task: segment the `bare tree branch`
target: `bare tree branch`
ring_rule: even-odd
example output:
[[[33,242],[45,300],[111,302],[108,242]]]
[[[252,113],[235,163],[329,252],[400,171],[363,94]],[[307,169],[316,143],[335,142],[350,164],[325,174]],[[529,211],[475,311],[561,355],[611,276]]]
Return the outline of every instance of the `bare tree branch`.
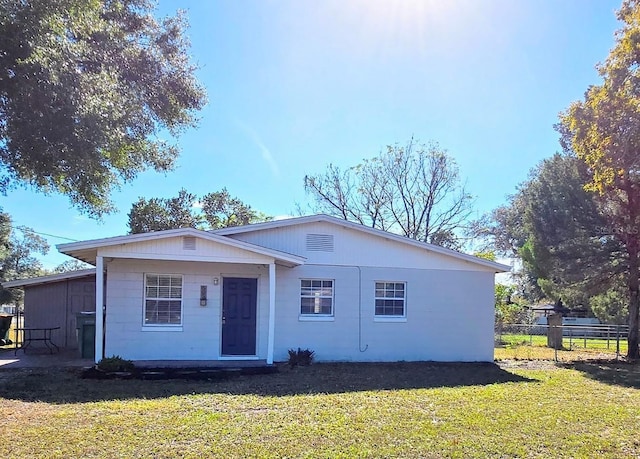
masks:
[[[342,172],[331,163],[325,172],[317,175],[307,175],[304,180],[305,190],[314,201],[313,211],[325,213],[387,231],[400,233],[408,237],[451,247],[460,247],[460,240],[457,234],[470,214],[473,200],[460,182],[456,161],[436,144],[420,144],[412,138],[404,147],[398,144],[389,146],[378,155]]]

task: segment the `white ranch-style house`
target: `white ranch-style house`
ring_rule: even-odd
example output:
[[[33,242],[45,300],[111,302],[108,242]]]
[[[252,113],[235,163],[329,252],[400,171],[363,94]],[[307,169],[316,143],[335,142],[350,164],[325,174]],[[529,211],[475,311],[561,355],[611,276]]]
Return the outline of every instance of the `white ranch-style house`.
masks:
[[[95,360],[115,354],[134,361],[196,361],[255,360],[271,363],[288,359],[288,349],[309,348],[319,361],[493,361],[494,275],[509,270],[507,266],[324,215],[315,215],[205,232],[188,228],[61,244],[58,251],[96,266],[96,304],[103,305],[103,313],[96,316]]]

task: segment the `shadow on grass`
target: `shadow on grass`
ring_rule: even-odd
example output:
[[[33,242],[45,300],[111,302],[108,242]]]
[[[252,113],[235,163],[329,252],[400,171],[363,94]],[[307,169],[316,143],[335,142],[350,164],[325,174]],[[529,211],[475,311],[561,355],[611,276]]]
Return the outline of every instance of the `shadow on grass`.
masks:
[[[0,398],[27,401],[40,401],[59,404],[126,399],[154,399],[177,395],[200,394],[249,394],[263,396],[280,396],[341,393],[367,391],[420,389],[429,388],[471,386],[513,382],[532,382],[536,381],[505,371],[493,363],[475,364],[451,364],[426,362],[404,363],[381,364],[342,363],[338,364],[319,364],[291,369],[287,366],[281,366],[279,372],[265,375],[233,375],[223,379],[206,381],[170,380],[145,381],[141,380],[99,380],[81,379],[78,370],[60,369],[17,370],[0,372]]]
[[[607,384],[640,389],[640,365],[622,362],[576,362],[568,364],[557,364],[559,366],[576,370],[585,374],[589,378]]]

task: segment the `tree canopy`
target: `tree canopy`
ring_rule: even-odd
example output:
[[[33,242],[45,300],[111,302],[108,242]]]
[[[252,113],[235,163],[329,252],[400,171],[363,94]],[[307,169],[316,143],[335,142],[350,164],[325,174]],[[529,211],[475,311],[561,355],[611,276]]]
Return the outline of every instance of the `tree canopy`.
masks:
[[[398,144],[389,146],[377,156],[345,170],[329,163],[324,173],[304,176],[304,188],[313,200],[313,210],[383,230],[399,233],[407,237],[452,248],[459,248],[461,244],[457,232],[463,226],[471,212],[472,198],[466,191],[460,179],[458,166],[453,158],[436,144],[423,144],[412,139],[404,146]]]
[[[36,258],[35,254],[47,254],[49,246],[46,240],[26,227],[13,228],[10,216],[0,210],[0,282],[18,279],[34,277],[44,274],[44,270],[40,261]],[[21,301],[22,293],[19,289],[5,289],[0,286],[0,304],[7,303],[17,304]]]
[[[162,138],[159,134],[175,136],[196,122],[195,113],[205,102],[204,91],[194,76],[195,68],[187,56],[189,44],[185,36],[186,20],[182,13],[159,20],[153,16],[153,3],[149,0],[102,0],[92,1],[70,0],[0,0],[0,165],[0,193],[20,185],[30,186],[39,191],[63,193],[81,210],[96,218],[113,209],[109,196],[111,191],[144,170],[168,171],[172,169],[178,153],[177,147]]]
[[[629,325],[630,329],[628,358],[640,358],[639,337],[640,283],[640,80],[640,2],[636,0],[625,0],[617,14],[623,26],[616,34],[616,43],[605,62],[597,67],[603,80],[602,84],[589,87],[583,99],[575,102],[562,114],[558,126],[563,147],[569,151],[573,151],[589,168],[591,179],[586,185],[586,189],[596,192],[603,203],[604,215],[607,225],[624,250],[623,263],[628,294]]]
[[[272,218],[254,209],[237,198],[231,196],[227,189],[224,188],[220,191],[205,194],[199,202],[196,195],[189,193],[184,189],[180,190],[178,196],[173,198],[154,198],[146,199],[141,197],[133,204],[128,216],[128,227],[131,234],[179,228],[216,229],[226,227],[244,225],[268,220]]]
[[[530,302],[546,298],[554,301],[561,299],[570,306],[587,305],[592,296],[601,294],[616,286],[622,256],[619,243],[608,230],[597,196],[583,189],[590,176],[583,162],[571,154],[556,154],[533,169],[528,180],[520,186],[517,193],[509,198],[509,202],[473,225],[475,234],[491,240],[490,247],[508,256],[516,256],[522,260],[523,270],[516,276],[522,293]]]

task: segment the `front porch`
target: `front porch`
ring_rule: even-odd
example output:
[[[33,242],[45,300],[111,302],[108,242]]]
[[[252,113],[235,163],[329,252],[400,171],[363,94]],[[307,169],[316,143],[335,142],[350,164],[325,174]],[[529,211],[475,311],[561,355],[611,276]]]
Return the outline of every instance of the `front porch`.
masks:
[[[134,360],[135,370],[129,377],[135,377],[141,379],[219,379],[235,375],[258,374],[267,374],[277,372],[277,366],[273,364],[267,364],[266,360],[217,360],[213,361],[193,360]],[[0,371],[22,369],[84,369],[83,374],[95,373],[93,360],[81,358],[78,350],[63,348],[57,353],[51,354],[41,349],[26,354],[20,350],[16,356],[13,348],[0,350]],[[109,377],[102,374],[97,377]]]
[[[177,362],[182,367],[190,360],[199,366],[206,361],[209,368],[229,365],[225,360],[273,363],[275,322],[276,266],[290,268],[304,263],[304,258],[190,228],[65,244],[58,247],[61,252],[96,265],[96,321],[95,360],[114,355],[138,362]]]

